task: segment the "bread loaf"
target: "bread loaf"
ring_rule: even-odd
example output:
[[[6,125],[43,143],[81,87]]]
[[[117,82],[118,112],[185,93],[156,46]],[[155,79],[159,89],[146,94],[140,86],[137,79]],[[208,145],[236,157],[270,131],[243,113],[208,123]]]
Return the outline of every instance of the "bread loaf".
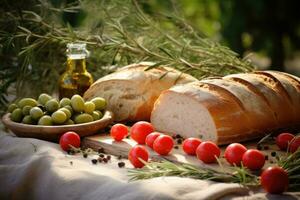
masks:
[[[299,78],[285,73],[272,71],[259,71],[254,73],[229,75],[219,79],[212,79],[194,82],[183,85],[175,86],[163,92],[156,101],[151,116],[151,122],[154,126],[156,130],[169,134],[179,134],[184,137],[199,137],[205,140],[210,140],[220,144],[225,144],[235,142],[239,142],[261,137],[270,131],[288,127],[295,127],[300,125],[300,83]]]
[[[127,121],[150,120],[150,115],[155,101],[163,90],[165,90],[176,84],[186,83],[197,80],[193,77],[168,67],[157,67],[147,71],[144,70],[153,63],[141,63],[139,64],[134,64],[121,68],[116,72],[101,78],[94,83],[84,94],[84,99],[89,100],[95,97],[102,97],[106,99],[108,103],[108,109],[114,113],[116,121]]]

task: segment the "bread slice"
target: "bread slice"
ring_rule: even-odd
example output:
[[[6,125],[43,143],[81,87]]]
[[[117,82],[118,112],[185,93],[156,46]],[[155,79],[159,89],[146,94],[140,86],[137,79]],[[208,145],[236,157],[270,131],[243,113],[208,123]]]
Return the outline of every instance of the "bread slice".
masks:
[[[141,63],[137,64],[134,64],[124,67],[113,73],[99,79],[85,92],[84,97],[85,100],[89,100],[95,97],[102,97],[106,99],[108,103],[107,109],[112,111],[114,113],[116,121],[128,121],[149,120],[153,105],[155,101],[163,90],[165,90],[176,84],[181,84],[197,80],[194,77],[180,72],[171,68],[162,66],[145,71],[152,63]]]

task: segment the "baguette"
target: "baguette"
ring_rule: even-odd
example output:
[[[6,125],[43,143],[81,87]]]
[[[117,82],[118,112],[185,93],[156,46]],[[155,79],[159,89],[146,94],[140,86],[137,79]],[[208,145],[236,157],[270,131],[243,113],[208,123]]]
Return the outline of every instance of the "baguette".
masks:
[[[295,114],[300,112],[300,83],[299,78],[288,74],[272,71],[258,71],[253,73],[228,75],[220,79],[212,79],[199,81],[173,87],[163,92],[156,101],[151,116],[151,122],[154,126],[156,130],[169,134],[179,134],[184,137],[199,137],[205,140],[210,140],[220,144],[226,144],[234,142],[240,142],[262,137],[267,133],[274,130],[291,127],[296,127],[300,125],[300,118]]]
[[[141,63],[137,64],[134,64],[121,68],[117,71],[99,79],[85,92],[84,97],[85,100],[89,100],[95,97],[103,97],[108,101],[107,109],[112,111],[115,116],[115,121],[134,121],[145,120],[149,121],[153,105],[156,100],[162,91],[167,89],[176,84],[182,84],[197,80],[197,79],[189,75],[180,72],[172,68],[160,66],[147,71],[145,71],[152,63]]]

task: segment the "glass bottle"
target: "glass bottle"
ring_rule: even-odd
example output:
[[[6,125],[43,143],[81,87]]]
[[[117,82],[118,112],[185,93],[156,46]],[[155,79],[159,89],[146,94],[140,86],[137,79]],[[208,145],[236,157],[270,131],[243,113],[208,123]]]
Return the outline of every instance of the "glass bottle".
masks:
[[[59,82],[59,97],[61,98],[66,97],[71,98],[74,94],[78,94],[82,96],[84,93],[90,86],[93,82],[93,79],[91,75],[86,69],[86,58],[88,57],[89,53],[86,48],[86,44],[76,43],[68,43],[67,45],[67,49],[66,53],[67,57],[67,63],[66,70],[61,76]]]

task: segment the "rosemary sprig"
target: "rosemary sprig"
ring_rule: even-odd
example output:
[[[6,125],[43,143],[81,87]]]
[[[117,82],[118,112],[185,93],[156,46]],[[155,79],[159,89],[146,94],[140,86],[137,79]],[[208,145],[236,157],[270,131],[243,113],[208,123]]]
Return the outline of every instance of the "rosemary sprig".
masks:
[[[224,170],[220,171],[209,168],[210,169],[203,169],[193,165],[189,164],[183,164],[173,163],[165,160],[160,162],[151,162],[147,163],[142,169],[131,169],[128,171],[130,179],[131,180],[148,179],[156,177],[167,176],[173,176],[186,177],[205,180],[209,180],[219,182],[228,182],[239,183],[245,186],[258,186],[258,177],[250,173],[246,168],[242,167],[230,167],[230,172],[225,172]]]
[[[287,172],[289,176],[289,190],[294,191],[299,191],[300,185],[300,148],[297,148],[299,149],[295,152],[291,154],[287,153],[286,156],[282,156],[278,158],[278,160],[277,164],[287,171]]]

